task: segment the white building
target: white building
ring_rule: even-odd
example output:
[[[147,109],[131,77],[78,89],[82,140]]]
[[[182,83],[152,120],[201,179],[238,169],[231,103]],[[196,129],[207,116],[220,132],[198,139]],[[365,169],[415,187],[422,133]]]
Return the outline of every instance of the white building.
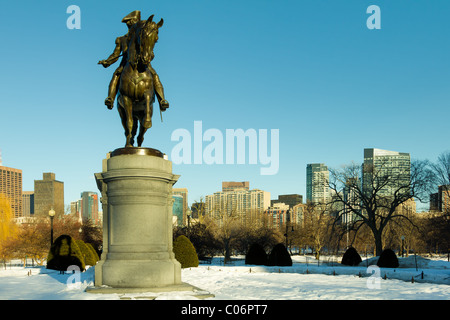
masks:
[[[207,195],[205,198],[205,209],[206,214],[219,219],[222,214],[244,216],[253,213],[261,213],[265,210],[270,207],[270,192],[257,189],[249,190],[243,189],[235,189],[231,191],[224,191],[216,192],[212,195]]]

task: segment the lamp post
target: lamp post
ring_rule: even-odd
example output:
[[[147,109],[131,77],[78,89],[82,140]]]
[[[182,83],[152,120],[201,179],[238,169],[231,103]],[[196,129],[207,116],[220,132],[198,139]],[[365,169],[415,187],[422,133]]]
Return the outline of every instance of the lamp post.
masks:
[[[55,215],[55,212],[53,208],[51,209],[50,209],[48,214],[49,214],[51,222],[51,234],[50,238],[51,242],[51,246],[53,243],[53,219]]]
[[[190,224],[191,212],[190,208],[187,208],[186,213],[188,224],[188,228],[187,232],[188,234],[188,238],[190,238]]]

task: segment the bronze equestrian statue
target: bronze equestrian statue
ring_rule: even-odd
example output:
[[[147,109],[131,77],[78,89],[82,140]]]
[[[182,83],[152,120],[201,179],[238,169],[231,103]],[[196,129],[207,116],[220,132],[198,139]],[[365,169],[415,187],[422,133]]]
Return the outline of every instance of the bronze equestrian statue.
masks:
[[[153,14],[146,20],[140,20],[140,11],[133,11],[121,20],[128,26],[128,33],[125,35],[116,39],[116,46],[114,51],[108,59],[99,61],[98,64],[102,64],[105,68],[116,62],[122,56],[121,63],[114,73],[109,86],[108,97],[104,100],[109,110],[113,108],[114,98],[118,93],[117,104],[118,110],[125,130],[126,142],[125,148],[134,146],[134,138],[137,132],[138,123],[140,124],[137,142],[140,148],[144,139],[144,134],[152,125],[153,104],[155,99],[156,94],[160,106],[160,110],[164,111],[169,107],[169,103],[165,100],[163,87],[155,70],[152,68],[151,63],[154,57],[153,49],[158,39],[158,30],[163,24],[163,18],[158,23],[152,22]]]

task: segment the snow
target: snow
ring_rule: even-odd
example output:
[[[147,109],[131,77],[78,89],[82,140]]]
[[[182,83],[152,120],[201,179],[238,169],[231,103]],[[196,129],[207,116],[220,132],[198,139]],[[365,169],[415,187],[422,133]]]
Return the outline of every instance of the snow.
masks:
[[[182,269],[182,280],[204,291],[174,292],[151,292],[135,294],[107,294],[89,293],[84,290],[94,284],[94,266],[83,272],[61,274],[57,271],[49,270],[44,267],[28,267],[8,266],[0,268],[0,300],[110,300],[133,299],[180,300],[198,300],[198,294],[209,293],[215,295],[205,300],[377,300],[450,300],[450,262],[443,259],[439,260],[420,257],[399,258],[400,268],[385,268],[369,267],[376,262],[373,258],[363,261],[360,266],[352,267],[340,265],[336,259],[327,259],[318,263],[313,257],[293,256],[293,267],[274,267],[246,265],[243,259],[235,259],[233,264],[224,266],[221,258],[214,258],[211,264],[202,264],[196,268]]]

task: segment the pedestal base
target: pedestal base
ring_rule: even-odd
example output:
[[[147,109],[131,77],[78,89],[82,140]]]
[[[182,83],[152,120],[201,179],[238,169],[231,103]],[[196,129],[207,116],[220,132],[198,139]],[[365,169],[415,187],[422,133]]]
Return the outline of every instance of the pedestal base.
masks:
[[[102,266],[102,283],[117,288],[136,288],[163,287],[173,285],[177,285],[181,283],[181,270],[179,262],[174,259],[170,260],[121,260],[107,259]]]
[[[103,251],[101,259],[96,266],[95,275],[95,285],[100,288],[106,285],[115,289],[126,288],[135,288],[139,290],[146,288],[175,287],[181,284],[181,267],[179,262],[175,259],[172,248],[172,186],[178,180],[179,176],[172,173],[172,163],[164,158],[160,151],[148,148],[121,148],[113,151],[103,164],[103,172],[95,174],[98,187],[102,193],[103,219]]]

